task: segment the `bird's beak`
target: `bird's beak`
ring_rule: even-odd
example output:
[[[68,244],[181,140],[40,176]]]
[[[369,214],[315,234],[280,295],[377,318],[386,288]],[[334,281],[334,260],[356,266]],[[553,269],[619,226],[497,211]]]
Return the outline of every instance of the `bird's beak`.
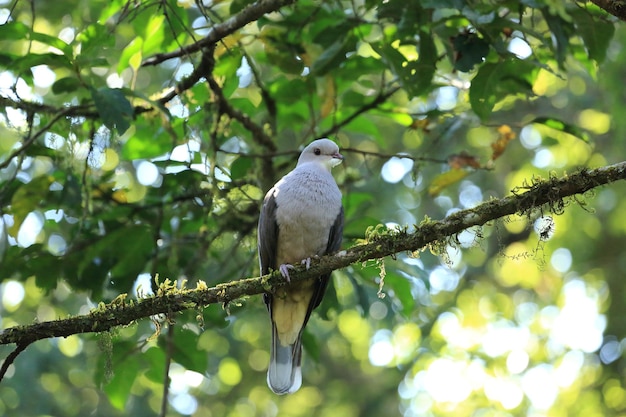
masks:
[[[332,166],[335,166],[339,164],[343,161],[344,157],[339,153],[338,152],[331,155],[332,158],[331,161]]]

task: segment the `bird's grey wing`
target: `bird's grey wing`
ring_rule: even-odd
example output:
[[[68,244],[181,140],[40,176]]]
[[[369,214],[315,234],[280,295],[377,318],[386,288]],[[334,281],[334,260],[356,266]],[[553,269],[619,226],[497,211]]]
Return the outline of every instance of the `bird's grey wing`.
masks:
[[[324,254],[329,254],[339,250],[342,241],[344,221],[344,210],[342,205],[339,213],[329,231],[328,242],[326,250]],[[314,293],[307,314],[305,322],[307,321],[313,309],[319,306],[326,290],[330,276],[330,273],[319,277],[314,289]]]
[[[279,231],[276,219],[276,211],[277,205],[274,197],[273,188],[267,194],[264,200],[261,210],[258,227],[258,249],[260,266],[260,270],[262,275],[268,274],[272,270],[276,270],[276,257],[278,237]],[[271,295],[266,293],[263,297],[269,309],[271,301]]]
[[[302,383],[301,368],[302,346],[301,342],[302,334],[312,312],[320,303],[323,297],[327,287],[330,275],[330,273],[321,276],[316,280],[312,288],[312,297],[307,308],[306,316],[294,344],[290,345],[283,345],[279,342],[275,324],[273,324],[272,345],[272,349],[268,371],[267,381],[269,386],[274,392],[279,394],[292,393],[298,390]],[[343,206],[340,211],[329,231],[327,248],[324,254],[331,253],[339,249],[342,240],[344,217]],[[271,314],[271,295],[266,295],[266,301]]]
[[[339,213],[334,222],[330,230],[329,234],[329,238],[327,248],[325,254],[332,253],[339,250],[342,240],[343,235],[344,219],[344,210],[342,205]]]
[[[301,330],[295,343],[288,345],[284,345],[280,342],[272,311],[273,297],[271,293],[264,293],[264,298],[272,323],[272,342],[267,377],[268,386],[277,394],[293,393],[299,389],[302,383],[301,366]],[[258,248],[261,273],[265,274],[277,269],[277,251],[279,232],[276,216],[277,206],[274,194],[274,189],[271,189],[265,197],[261,211],[258,228]]]

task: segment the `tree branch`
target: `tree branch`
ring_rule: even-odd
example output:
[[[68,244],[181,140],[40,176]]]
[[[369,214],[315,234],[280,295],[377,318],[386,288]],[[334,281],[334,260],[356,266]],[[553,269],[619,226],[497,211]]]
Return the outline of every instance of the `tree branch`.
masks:
[[[624,21],[626,21],[626,1],[622,0],[592,0],[592,3],[596,4],[596,5],[612,15],[615,16]]]
[[[290,5],[297,0],[259,0],[245,8],[240,12],[223,22],[213,25],[206,37],[199,41],[172,52],[157,54],[145,60],[141,66],[147,66],[156,65],[170,59],[184,56],[198,51],[215,43],[245,26],[250,23],[257,20],[267,13],[274,12],[285,6]]]
[[[270,151],[276,151],[276,145],[270,136],[266,134],[262,126],[257,124],[246,114],[233,107],[224,95],[221,87],[213,76],[212,72],[215,64],[213,54],[213,48],[208,48],[203,51],[202,60],[210,70],[205,77],[210,88],[213,93],[221,111],[240,123],[252,134],[252,138],[259,144]]]
[[[626,161],[595,169],[584,169],[572,175],[540,181],[514,189],[511,195],[504,198],[491,200],[473,208],[456,212],[440,221],[423,221],[413,233],[389,230],[369,237],[369,243],[357,245],[347,250],[315,260],[309,271],[300,266],[290,273],[291,282],[300,282],[357,263],[408,251],[412,252],[448,239],[464,230],[473,226],[481,226],[490,221],[516,213],[523,215],[534,209],[546,206],[551,212],[560,213],[566,203],[565,198],[578,194],[582,194],[599,186],[626,179]],[[178,289],[169,282],[162,284],[155,296],[135,301],[125,301],[125,294],[108,304],[102,304],[88,314],[62,319],[9,328],[0,333],[0,345],[13,344],[24,346],[41,339],[93,332],[105,332],[114,327],[128,325],[139,319],[162,313],[167,314],[217,303],[227,303],[244,296],[259,294],[288,285],[278,272],[264,276],[229,282],[209,288],[201,281],[195,289]]]

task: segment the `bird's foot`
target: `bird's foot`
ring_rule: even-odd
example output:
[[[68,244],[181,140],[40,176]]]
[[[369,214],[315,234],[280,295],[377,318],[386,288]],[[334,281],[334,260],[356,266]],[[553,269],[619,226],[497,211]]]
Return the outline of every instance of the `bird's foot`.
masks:
[[[303,259],[301,262],[302,265],[305,265],[307,271],[308,269],[309,271],[311,263],[311,259],[316,258],[314,259],[318,259],[321,258],[317,255],[314,255],[314,256]]]
[[[290,283],[289,269],[295,269],[295,267],[293,265],[289,264],[281,264],[279,267],[279,271],[285,280]]]

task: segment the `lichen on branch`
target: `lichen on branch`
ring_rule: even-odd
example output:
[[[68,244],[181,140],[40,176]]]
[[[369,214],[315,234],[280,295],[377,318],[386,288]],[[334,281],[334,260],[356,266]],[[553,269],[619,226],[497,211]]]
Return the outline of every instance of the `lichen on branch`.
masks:
[[[491,221],[517,213],[523,215],[534,209],[544,209],[558,214],[564,208],[564,200],[606,184],[626,179],[626,161],[595,169],[583,169],[571,175],[539,180],[515,189],[510,196],[499,199],[493,199],[470,209],[458,211],[439,221],[427,220],[418,225],[412,233],[402,229],[392,233],[377,233],[370,231],[367,241],[333,255],[329,255],[313,261],[309,271],[300,265],[290,274],[292,283],[314,278],[319,275],[369,260],[382,258],[403,252],[413,252],[450,238],[471,227],[484,225]],[[259,294],[276,289],[287,284],[277,271],[266,276],[237,280],[210,287],[200,281],[194,289],[178,288],[167,280],[156,295],[134,301],[122,296],[107,304],[102,304],[88,314],[50,321],[18,326],[6,329],[0,333],[0,345],[16,344],[21,351],[31,343],[45,338],[64,337],[76,334],[107,331],[115,327],[129,325],[138,320],[158,314],[168,314],[195,308],[202,308],[215,303],[226,304],[241,297]]]

